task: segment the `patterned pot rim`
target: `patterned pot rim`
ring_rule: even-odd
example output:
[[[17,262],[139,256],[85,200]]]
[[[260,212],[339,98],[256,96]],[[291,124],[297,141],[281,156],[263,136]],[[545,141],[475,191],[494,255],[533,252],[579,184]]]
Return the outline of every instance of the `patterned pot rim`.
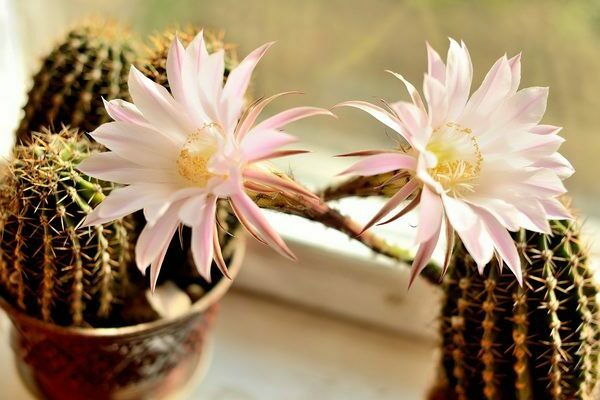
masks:
[[[228,270],[231,280],[224,277],[208,292],[191,306],[189,311],[181,315],[133,325],[121,327],[95,328],[81,327],[68,327],[52,324],[27,315],[13,306],[0,296],[0,306],[8,315],[10,319],[18,320],[30,326],[60,335],[86,337],[124,337],[159,330],[178,323],[195,315],[203,313],[220,300],[230,288],[242,265],[246,249],[246,236],[239,231],[231,243],[234,249],[231,261],[228,266]]]

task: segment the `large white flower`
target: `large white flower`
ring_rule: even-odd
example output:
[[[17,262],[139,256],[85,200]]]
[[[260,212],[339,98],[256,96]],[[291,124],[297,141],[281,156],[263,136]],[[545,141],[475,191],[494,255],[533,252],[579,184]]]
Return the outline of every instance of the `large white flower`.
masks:
[[[569,213],[556,198],[566,192],[561,180],[572,174],[572,166],[556,151],[564,139],[557,135],[561,128],[539,124],[545,111],[548,93],[548,88],[534,87],[518,90],[521,72],[520,55],[510,58],[503,56],[493,65],[479,88],[470,96],[472,65],[466,46],[451,39],[446,64],[434,50],[428,46],[428,71],[423,82],[424,102],[415,88],[400,75],[392,73],[405,84],[412,101],[386,104],[386,109],[361,101],[346,102],[340,105],[355,107],[365,111],[402,136],[411,147],[406,151],[365,151],[348,155],[368,156],[344,172],[366,176],[401,170],[394,178],[409,177],[408,183],[393,196],[364,228],[369,229],[412,195],[414,200],[384,223],[397,219],[420,204],[420,213],[417,238],[419,246],[413,265],[412,279],[422,271],[434,251],[444,224],[448,242],[444,271],[447,267],[455,230],[481,270],[491,259],[495,253],[501,265],[503,260],[521,283],[522,277],[519,255],[509,232],[523,228],[546,233],[550,232],[547,220],[569,218]]]
[[[290,180],[274,173],[266,160],[302,152],[279,149],[296,139],[280,130],[285,124],[314,115],[332,115],[328,110],[310,107],[293,108],[270,117],[255,125],[256,119],[268,103],[281,95],[276,95],[256,103],[242,115],[245,94],[254,68],[271,44],[267,44],[250,53],[230,74],[224,86],[224,51],[208,54],[201,32],[185,49],[177,38],[172,44],[167,59],[167,74],[171,92],[147,78],[132,66],[130,71],[128,85],[134,104],[119,100],[108,101],[105,108],[115,121],[104,124],[91,133],[92,137],[112,151],[93,155],[80,164],[79,169],[90,176],[127,185],[112,192],[86,219],[84,226],[104,223],[142,209],[147,222],[136,245],[136,263],[143,272],[151,265],[151,281],[154,286],[169,244],[181,223],[191,227],[191,249],[195,263],[201,275],[210,280],[210,268],[213,258],[223,273],[228,274],[217,239],[215,213],[218,199],[227,199],[243,226],[254,236],[287,257],[294,257],[279,235],[272,229],[245,191],[284,191],[311,198],[315,196]]]

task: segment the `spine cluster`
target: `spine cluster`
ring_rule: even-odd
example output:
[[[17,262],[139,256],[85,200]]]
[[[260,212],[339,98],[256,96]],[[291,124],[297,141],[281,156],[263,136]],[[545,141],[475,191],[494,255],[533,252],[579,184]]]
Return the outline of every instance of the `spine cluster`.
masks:
[[[70,126],[84,132],[92,131],[101,124],[108,121],[109,117],[105,111],[102,99],[128,98],[127,79],[130,65],[135,59],[135,52],[131,41],[127,32],[115,24],[108,22],[89,22],[72,29],[60,43],[43,59],[41,68],[33,78],[32,87],[28,94],[28,100],[24,108],[24,116],[17,131],[17,141],[26,143],[31,141],[31,133],[46,128],[58,130],[63,126]]]
[[[13,305],[35,317],[61,325],[96,325],[111,318],[115,307],[119,306],[126,290],[134,237],[130,220],[118,220],[112,223],[85,229],[77,229],[85,217],[105,196],[112,188],[110,184],[87,177],[76,170],[77,164],[92,151],[93,145],[75,131],[64,129],[56,134],[49,132],[33,135],[31,144],[17,146],[14,160],[9,166],[0,188],[0,291]]]
[[[540,399],[593,399],[600,366],[600,311],[598,301],[598,287],[594,281],[586,250],[580,242],[578,224],[567,221],[551,221],[552,234],[547,235],[525,231],[519,232],[516,237],[525,273],[523,286],[519,285],[507,269],[500,271],[496,263],[487,266],[484,274],[480,276],[473,261],[463,246],[459,243],[445,286],[446,297],[442,312],[443,364],[446,381],[458,399],[513,399],[517,400]]]

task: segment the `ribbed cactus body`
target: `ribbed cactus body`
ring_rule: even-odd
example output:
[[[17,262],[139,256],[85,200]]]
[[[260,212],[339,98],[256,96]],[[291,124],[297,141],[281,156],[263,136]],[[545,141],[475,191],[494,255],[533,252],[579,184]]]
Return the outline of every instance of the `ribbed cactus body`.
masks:
[[[136,58],[128,33],[114,23],[90,22],[71,30],[61,42],[46,56],[38,73],[34,76],[32,87],[28,95],[28,101],[24,108],[24,116],[17,131],[17,142],[30,142],[32,132],[47,127],[59,130],[64,124],[88,133],[109,119],[101,99],[128,98],[127,79],[130,65]]]
[[[92,150],[90,142],[75,131],[65,129],[56,134],[48,132],[34,136],[32,144],[16,146],[14,160],[9,166],[0,188],[0,286],[2,295],[15,306],[35,317],[61,325],[97,325],[110,319],[115,307],[120,305],[127,287],[129,270],[132,266],[133,233],[130,220],[118,220],[112,223],[84,229],[76,229],[83,219],[105,196],[112,188],[111,184],[93,179],[78,172],[75,167]]]
[[[475,264],[462,245],[458,246],[444,286],[446,298],[442,313],[443,367],[449,388],[456,399],[508,399],[525,400],[592,399],[599,373],[600,344],[598,286],[594,283],[585,248],[581,243],[577,223],[565,221],[551,221],[552,235],[547,235],[524,231],[517,233],[515,237],[521,253],[524,272],[524,283],[521,287],[507,268],[500,272],[495,262],[487,266],[483,275],[478,274]]]

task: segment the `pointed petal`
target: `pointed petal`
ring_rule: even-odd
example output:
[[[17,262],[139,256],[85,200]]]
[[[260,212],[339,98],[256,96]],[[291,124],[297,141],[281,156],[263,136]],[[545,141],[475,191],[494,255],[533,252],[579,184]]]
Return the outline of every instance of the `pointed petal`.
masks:
[[[256,131],[246,136],[240,144],[240,148],[248,162],[253,162],[260,159],[284,146],[299,141],[296,137],[281,131],[273,130]]]
[[[417,243],[424,243],[432,237],[436,231],[439,231],[443,217],[443,204],[439,195],[434,194],[430,189],[424,186],[421,193],[420,208],[419,223],[417,231]]]
[[[512,76],[510,93],[515,94],[520,84],[521,76],[521,52],[508,60],[511,71]]]
[[[239,211],[256,230],[256,232],[260,235],[261,239],[278,252],[284,256],[293,260],[296,260],[296,258],[279,235],[269,224],[262,214],[258,206],[244,193],[238,193],[230,197],[235,206]]]
[[[423,85],[424,95],[428,105],[428,113],[430,125],[436,127],[442,124],[446,120],[448,108],[448,100],[446,96],[446,89],[441,82],[429,75],[425,75]]]
[[[389,70],[385,70],[394,76],[398,79],[403,82],[410,96],[414,106],[415,106],[420,110],[424,112],[425,110],[424,104],[420,95],[415,87],[401,75]]]
[[[175,204],[152,226],[146,225],[140,235],[137,242],[135,251],[136,259],[136,263],[139,269],[143,272],[151,262],[157,259],[163,249],[168,246],[179,224],[179,220],[177,216],[180,204]]]
[[[364,101],[347,101],[349,102],[344,102],[337,105],[334,107],[351,107],[359,109],[366,112],[399,134],[405,139],[410,142],[411,140],[411,135],[402,125],[398,119],[387,111],[379,107]]]
[[[165,169],[158,169],[145,167],[126,160],[111,152],[93,154],[80,163],[77,168],[84,173],[95,178],[107,181],[123,184],[146,183],[167,183],[177,181],[177,172],[170,171]]]
[[[88,214],[84,223],[81,227],[101,224],[118,219],[142,209],[146,204],[154,199],[158,196],[164,195],[166,189],[161,185],[133,185],[125,187],[114,189],[93,211],[92,213]]]
[[[541,135],[551,135],[558,134],[562,129],[562,127],[555,126],[551,125],[537,125],[531,128],[530,128],[529,132]]]
[[[211,269],[213,257],[213,236],[215,231],[216,217],[216,197],[206,198],[206,205],[196,217],[196,224],[192,227],[191,244],[191,249],[195,265],[200,275],[210,282],[211,278]]]
[[[510,93],[512,82],[512,74],[510,66],[506,56],[499,58],[488,72],[481,85],[473,94],[469,100],[466,109],[466,114],[472,113],[479,117],[488,114],[502,103]]]
[[[175,143],[168,137],[159,132],[149,128],[125,122],[110,122],[102,125],[95,130],[90,134],[95,140],[105,146],[117,155],[123,158],[131,161],[137,164],[153,168],[160,167],[171,167],[173,166],[179,150]]]
[[[155,258],[152,262],[150,266],[150,289],[153,294],[155,290],[159,274],[161,270],[162,264],[167,253],[169,248],[169,244],[168,244],[162,248],[157,258]],[[169,234],[172,238],[175,233],[176,228]]]
[[[514,241],[506,229],[490,214],[484,210],[478,208],[477,212],[482,219],[487,231],[491,238],[498,253],[516,277],[520,285],[522,285],[522,274],[520,258]]]
[[[263,172],[257,169],[251,168],[246,168],[243,173],[244,178],[253,182],[269,186],[280,190],[285,193],[297,194],[303,196],[319,201],[319,197],[305,188],[293,181],[285,179],[274,174]]]
[[[231,280],[233,278],[229,275],[227,266],[225,261],[223,257],[221,246],[219,242],[219,237],[217,227],[215,224],[213,235],[213,247],[214,259],[219,269],[224,276]]]
[[[127,122],[129,123],[147,127],[151,127],[151,126],[134,104],[118,99],[107,101],[103,98],[103,102],[109,116],[116,121]]]
[[[548,93],[548,88],[544,87],[530,87],[519,91],[514,95],[508,99],[492,114],[493,126],[490,130],[490,134],[493,133],[500,135],[507,132],[522,130],[529,130],[535,127],[544,115],[546,108]]]
[[[385,225],[390,223],[402,217],[407,214],[413,210],[419,205],[420,201],[421,194],[419,190],[414,198],[400,211],[392,217],[384,221],[377,224],[379,226]]]
[[[172,42],[167,55],[166,68],[167,76],[171,92],[176,101],[182,104],[186,104],[186,97],[182,73],[185,54],[185,49],[177,37],[175,37]]]
[[[249,160],[249,162],[254,163],[267,160],[284,157],[296,155],[309,153],[311,151],[305,150],[278,150],[280,151],[275,151],[264,155],[260,157]]]
[[[252,74],[256,66],[267,51],[275,42],[270,42],[254,50],[232,71],[228,77],[223,90],[222,99],[228,109],[228,115],[230,127],[239,119],[243,106],[245,94],[251,79]]]
[[[182,222],[187,226],[192,227],[199,225],[201,221],[198,216],[202,215],[204,209],[207,205],[209,200],[205,194],[198,194],[186,200],[181,207],[179,211],[179,217]]]
[[[540,200],[540,203],[544,209],[545,212],[548,219],[569,220],[575,219],[571,213],[559,200],[550,198],[551,199],[546,199]]]
[[[268,118],[257,125],[248,132],[248,136],[258,132],[264,131],[281,129],[288,124],[295,121],[309,117],[319,115],[335,116],[328,110],[315,107],[296,107],[282,112]]]
[[[426,266],[432,255],[436,247],[439,238],[440,232],[440,226],[438,226],[437,230],[433,232],[431,237],[426,241],[421,243],[414,258],[411,271],[409,283],[409,287],[411,286],[415,279],[423,270]]]
[[[413,170],[416,168],[416,161],[414,157],[400,153],[384,153],[366,157],[342,172],[338,175],[354,174],[364,176],[371,176],[396,170],[404,169]]]
[[[443,85],[445,85],[446,77],[446,67],[444,63],[438,53],[431,47],[429,43],[426,43],[427,50],[428,66],[428,74],[432,77],[438,81]]]
[[[466,104],[470,92],[470,88],[472,80],[472,66],[470,57],[467,49],[464,43],[460,45],[454,40],[450,38],[450,47],[448,53],[446,67],[446,86],[448,99],[450,99],[448,106],[448,117],[452,120],[457,120],[462,113]]]
[[[276,99],[285,95],[294,94],[299,94],[300,92],[289,91],[291,92],[285,92],[273,95],[260,101],[250,108],[247,113],[240,122],[236,130],[236,135],[239,141],[241,141],[251,128],[254,124],[257,118],[267,105]]]
[[[130,70],[128,84],[129,91],[134,103],[142,113],[145,119],[149,121],[156,129],[167,134],[179,142],[185,141],[190,132],[194,132],[194,127],[191,123],[186,114],[181,110],[181,106],[175,101],[165,88],[146,77],[132,65]]]
[[[397,207],[413,193],[417,188],[418,184],[415,179],[412,179],[408,182],[393,195],[384,205],[372,218],[362,229],[360,233],[361,234],[370,228],[378,222],[393,210]]]
[[[442,278],[444,277],[448,269],[452,259],[452,255],[454,248],[456,239],[455,232],[450,223],[447,217],[445,216],[446,240],[446,247],[444,261],[441,274]]]

